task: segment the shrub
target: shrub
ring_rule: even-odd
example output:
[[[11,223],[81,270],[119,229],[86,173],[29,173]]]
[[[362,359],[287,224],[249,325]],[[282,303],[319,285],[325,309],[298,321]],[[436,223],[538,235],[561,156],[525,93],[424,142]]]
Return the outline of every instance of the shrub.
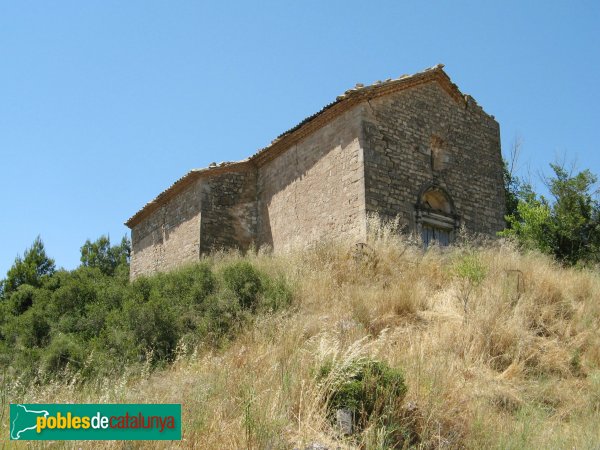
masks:
[[[479,259],[478,255],[473,253],[465,255],[459,260],[454,269],[456,276],[460,279],[459,294],[459,299],[462,303],[464,314],[464,321],[467,322],[469,311],[469,302],[474,289],[480,286],[487,274],[486,268]]]
[[[152,292],[153,288],[153,284],[151,278],[149,277],[142,276],[133,281],[130,286],[129,293],[132,297],[135,297],[138,302],[144,302],[148,301]],[[157,275],[158,278],[161,275]]]
[[[536,249],[553,256],[558,260],[569,265],[598,264],[600,252],[600,203],[597,198],[597,191],[595,187],[598,177],[587,169],[575,174],[562,164],[549,164],[554,174],[544,180],[553,199],[548,200],[543,196],[539,196],[528,186],[522,191],[513,191],[515,205],[506,217],[507,228],[498,235],[514,238],[525,248]]]
[[[214,292],[216,285],[216,280],[208,264],[202,263],[183,268],[167,274],[160,274],[156,276],[156,283],[160,292],[163,297],[168,299],[173,303],[182,306],[187,306],[200,305],[208,296]]]
[[[51,314],[57,318],[64,314],[71,314],[76,311],[79,312],[83,311],[86,305],[95,301],[97,297],[97,289],[104,277],[98,269],[86,268],[79,268],[72,272],[62,280],[61,285],[53,292],[51,304],[52,308]]]
[[[337,409],[348,409],[352,411],[355,417],[355,422],[359,429],[365,429],[371,423],[382,420],[390,427],[399,420],[400,404],[404,397],[407,390],[402,372],[396,369],[389,367],[386,363],[370,359],[362,358],[340,367],[328,362],[320,368],[318,378],[325,382],[328,414],[332,419]]]
[[[98,290],[98,299],[97,303],[103,305],[107,310],[111,310],[115,308],[120,308],[124,300],[124,297],[126,293],[126,289],[123,285],[115,283],[108,283],[102,286]]]
[[[14,354],[16,350],[20,351],[24,348],[30,348],[43,346],[47,344],[50,331],[50,325],[47,320],[44,312],[37,307],[32,307],[22,314],[16,317],[11,317],[2,328],[2,339],[14,349],[10,353]]]
[[[485,278],[486,274],[486,269],[476,254],[468,254],[461,259],[455,266],[455,272],[458,277],[466,281],[476,287],[480,285]]]
[[[159,360],[170,360],[179,338],[178,321],[169,305],[157,299],[141,304],[136,302],[130,301],[125,304],[122,311],[124,322],[121,324],[132,333],[133,342],[138,352],[139,359],[143,359],[150,351]]]
[[[213,343],[219,344],[223,338],[229,338],[237,330],[245,318],[244,312],[238,297],[233,291],[227,290],[222,290],[207,298],[205,308],[205,315],[203,327],[205,331],[209,334]]]
[[[57,334],[52,340],[49,345],[45,350],[43,354],[43,367],[47,373],[56,373],[64,369],[69,366],[76,370],[83,366],[85,352],[75,336],[64,334]]]
[[[239,261],[228,265],[223,271],[222,275],[225,286],[235,294],[239,300],[240,304],[243,308],[255,309],[258,303],[259,296],[263,291],[263,287],[260,274],[249,262],[243,261]]]
[[[288,307],[292,301],[292,292],[286,280],[283,276],[280,276],[273,278],[263,275],[261,281],[263,288],[263,293],[260,307],[267,311],[276,311],[280,309]]]
[[[141,277],[130,283],[121,269],[127,266],[119,265],[111,276],[92,265],[82,266],[72,271],[60,270],[45,278],[41,288],[24,284],[9,293],[5,301],[0,302],[0,360],[7,360],[14,371],[34,377],[39,366],[51,373],[62,370],[68,363],[72,370],[85,369],[79,373],[84,378],[97,374],[114,372],[114,367],[122,368],[150,359],[154,365],[173,360],[178,343],[195,346],[205,339],[212,345],[219,345],[235,335],[257,309],[275,310],[288,304],[292,296],[284,277],[274,279],[256,270],[250,263],[241,261],[228,264],[217,278],[207,262],[184,267],[172,272]],[[82,363],[92,352],[94,360],[93,371]]]
[[[19,326],[19,336],[22,344],[27,347],[41,347],[47,344],[49,337],[51,327],[47,321],[44,313],[36,308],[32,308],[22,315],[17,322]]]

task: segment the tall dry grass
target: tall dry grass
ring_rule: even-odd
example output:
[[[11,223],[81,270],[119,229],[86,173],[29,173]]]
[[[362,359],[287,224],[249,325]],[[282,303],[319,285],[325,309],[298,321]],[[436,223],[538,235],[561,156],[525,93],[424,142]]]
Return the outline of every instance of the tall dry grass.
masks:
[[[316,442],[330,448],[382,448],[387,429],[373,425],[354,437],[341,437],[327,418],[323,388],[314,375],[327,359],[343,365],[366,356],[384,361],[404,371],[408,392],[402,406],[405,424],[414,437],[410,444],[417,448],[595,448],[600,440],[600,277],[597,271],[565,269],[539,253],[520,253],[507,241],[496,241],[475,245],[467,236],[451,249],[431,248],[426,252],[396,231],[394,224],[383,224],[371,220],[369,245],[358,249],[353,242],[326,242],[308,249],[273,255],[263,250],[244,256],[267,273],[284,273],[295,290],[295,302],[289,310],[258,318],[223,350],[196,349],[192,356],[181,356],[170,368],[157,372],[139,371],[82,385],[72,378],[41,386],[5,385],[3,394],[12,402],[174,402],[183,404],[183,438],[182,442],[100,443],[104,448],[303,448]],[[212,257],[217,266],[241,255],[223,252]],[[0,432],[3,439],[9,437],[6,404]],[[99,447],[98,443],[82,443],[65,447]]]

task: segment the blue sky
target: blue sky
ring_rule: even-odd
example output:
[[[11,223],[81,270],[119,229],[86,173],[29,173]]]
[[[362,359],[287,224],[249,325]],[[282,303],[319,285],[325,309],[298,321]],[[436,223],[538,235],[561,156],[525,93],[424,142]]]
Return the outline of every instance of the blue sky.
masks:
[[[108,234],[115,243],[129,230],[122,223],[143,205],[188,170],[215,162],[245,158],[358,82],[366,83],[416,72],[441,62],[462,91],[473,95],[488,113],[495,115],[501,126],[504,152],[518,134],[522,139],[521,172],[535,177],[558,156],[600,174],[600,87],[600,2],[446,1],[309,1],[296,2],[104,1],[0,2],[0,278],[39,233],[58,266],[74,269],[79,263],[79,249],[86,239]]]

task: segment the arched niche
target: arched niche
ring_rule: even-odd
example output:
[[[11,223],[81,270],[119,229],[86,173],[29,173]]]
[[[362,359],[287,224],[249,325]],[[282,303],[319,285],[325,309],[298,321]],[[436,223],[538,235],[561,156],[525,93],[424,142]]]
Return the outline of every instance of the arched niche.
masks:
[[[441,213],[449,215],[453,213],[453,208],[451,200],[447,194],[443,191],[438,189],[432,188],[423,193],[420,199],[421,206],[433,211],[437,211]]]

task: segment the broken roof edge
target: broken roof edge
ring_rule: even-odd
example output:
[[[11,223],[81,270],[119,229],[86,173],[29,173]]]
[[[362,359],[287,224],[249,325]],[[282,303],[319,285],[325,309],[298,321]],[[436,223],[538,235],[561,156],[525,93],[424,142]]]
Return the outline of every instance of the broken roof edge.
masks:
[[[403,75],[395,79],[379,81],[367,86],[359,84],[340,95],[333,101],[285,132],[281,134],[267,146],[259,150],[247,159],[231,163],[223,163],[205,168],[192,170],[172,184],[125,222],[130,229],[183,189],[192,181],[203,176],[233,171],[239,169],[249,167],[259,167],[276,157],[295,144],[324,126],[343,113],[359,103],[433,81],[437,81],[444,90],[457,102],[466,106],[471,101],[488,116],[494,118],[485,112],[470,95],[463,94],[453,82],[443,69],[444,64],[439,64],[412,75]]]

